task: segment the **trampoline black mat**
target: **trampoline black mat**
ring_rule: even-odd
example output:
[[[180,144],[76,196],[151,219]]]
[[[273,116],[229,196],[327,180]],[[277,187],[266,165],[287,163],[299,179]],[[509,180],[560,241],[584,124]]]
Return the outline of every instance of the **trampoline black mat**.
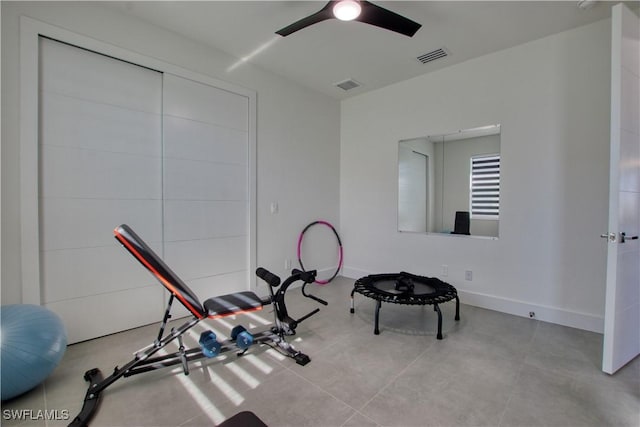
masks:
[[[401,304],[410,304],[423,305],[440,303],[448,301],[457,297],[457,290],[451,285],[438,279],[415,275],[405,272],[390,274],[377,274],[366,276],[357,280],[354,285],[354,291],[371,298],[385,302]]]

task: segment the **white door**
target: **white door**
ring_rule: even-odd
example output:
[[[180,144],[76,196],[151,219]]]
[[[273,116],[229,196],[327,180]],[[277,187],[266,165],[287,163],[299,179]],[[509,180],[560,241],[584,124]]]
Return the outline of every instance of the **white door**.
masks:
[[[637,238],[640,231],[640,36],[640,19],[623,4],[612,7],[611,146],[609,234],[608,252],[603,359],[603,371],[611,375],[640,353],[640,242]]]
[[[61,316],[67,329],[69,343],[76,342],[158,321],[163,309],[163,290],[155,281],[113,238],[112,229],[123,222],[129,224],[159,253],[162,249],[162,152],[161,148],[162,74],[158,72],[42,37],[40,41],[39,82],[40,86],[39,161],[41,303]]]

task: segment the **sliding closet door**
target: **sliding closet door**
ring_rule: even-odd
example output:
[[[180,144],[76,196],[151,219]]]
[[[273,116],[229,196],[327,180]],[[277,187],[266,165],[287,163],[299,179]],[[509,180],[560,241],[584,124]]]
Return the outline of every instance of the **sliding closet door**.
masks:
[[[250,197],[249,174],[249,99],[244,96],[166,73],[163,80],[164,204],[164,222],[165,260],[202,300],[216,295],[249,289],[249,203]]]
[[[61,316],[67,328],[71,343],[158,321],[163,309],[163,290],[148,273],[113,238],[112,229],[122,223],[130,224],[160,255],[162,248],[162,74],[145,68],[51,40],[42,38],[40,42],[40,133],[39,137],[41,298],[43,304]]]

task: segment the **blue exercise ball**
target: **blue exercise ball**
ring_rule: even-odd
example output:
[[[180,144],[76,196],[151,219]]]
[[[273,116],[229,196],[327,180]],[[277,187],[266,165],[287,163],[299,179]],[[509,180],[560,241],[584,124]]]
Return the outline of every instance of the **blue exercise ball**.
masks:
[[[42,382],[53,372],[65,353],[67,344],[67,338],[64,326],[60,318],[53,312],[41,306],[36,305],[18,304],[0,307],[0,348],[1,380],[0,384],[2,401],[13,398],[30,390]]]

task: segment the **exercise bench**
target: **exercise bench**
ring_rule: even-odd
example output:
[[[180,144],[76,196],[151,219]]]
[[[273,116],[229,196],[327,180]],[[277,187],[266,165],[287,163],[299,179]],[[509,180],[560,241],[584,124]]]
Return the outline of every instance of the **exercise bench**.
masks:
[[[169,291],[170,295],[157,337],[151,344],[135,352],[133,359],[121,367],[116,366],[112,374],[105,378],[98,368],[87,370],[83,378],[90,384],[86,393],[82,409],[69,426],[86,426],[98,410],[101,399],[101,393],[118,379],[162,368],[181,364],[185,375],[189,375],[189,362],[206,357],[214,357],[231,350],[238,350],[238,356],[243,355],[252,345],[261,344],[268,345],[303,366],[310,362],[310,358],[305,354],[297,350],[286,341],[286,336],[295,335],[298,324],[318,312],[317,308],[303,317],[296,320],[289,316],[285,302],[285,293],[291,284],[302,280],[302,295],[327,306],[325,301],[303,291],[306,285],[315,281],[316,271],[307,271],[293,270],[291,276],[280,285],[280,278],[263,268],[257,268],[256,275],[269,284],[269,297],[261,298],[249,290],[210,298],[201,303],[197,296],[130,227],[124,224],[115,228],[114,233],[116,239]],[[212,331],[201,332],[199,343],[201,347],[186,349],[182,338],[183,334],[205,319],[214,319],[261,310],[263,305],[273,304],[274,308],[275,326],[259,333],[250,333],[240,325],[233,328],[230,339],[219,342]],[[165,336],[165,330],[171,315],[171,308],[175,298],[191,313],[187,321],[180,326],[172,328]],[[151,357],[172,342],[178,342],[178,352]],[[245,415],[237,414],[239,419],[247,419]]]

